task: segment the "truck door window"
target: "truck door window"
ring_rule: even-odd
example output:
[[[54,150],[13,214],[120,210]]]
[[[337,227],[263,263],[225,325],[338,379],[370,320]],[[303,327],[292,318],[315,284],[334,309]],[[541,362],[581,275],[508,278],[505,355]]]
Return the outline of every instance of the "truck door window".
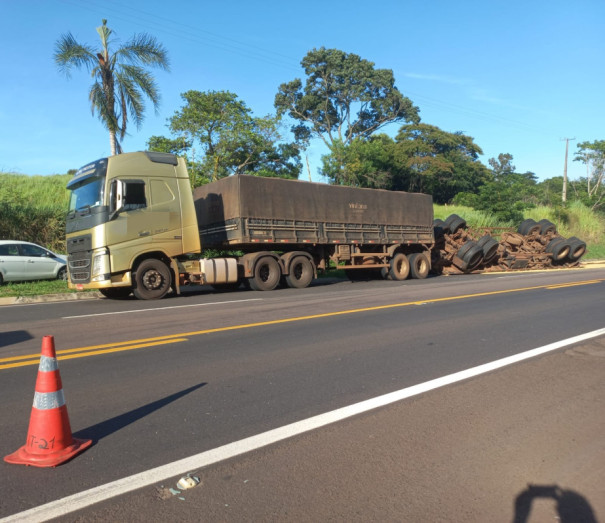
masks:
[[[147,207],[147,201],[145,193],[145,182],[141,180],[127,180],[124,184],[124,210],[128,211]]]

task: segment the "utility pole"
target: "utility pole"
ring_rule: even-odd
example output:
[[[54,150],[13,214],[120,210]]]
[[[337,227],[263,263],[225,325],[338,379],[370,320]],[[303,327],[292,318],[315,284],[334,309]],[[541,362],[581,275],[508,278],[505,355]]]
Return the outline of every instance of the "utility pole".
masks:
[[[565,159],[564,170],[563,182],[562,197],[562,202],[567,202],[567,171],[568,155],[568,151],[569,141],[575,140],[575,136],[574,138],[563,138],[562,140],[566,141]]]

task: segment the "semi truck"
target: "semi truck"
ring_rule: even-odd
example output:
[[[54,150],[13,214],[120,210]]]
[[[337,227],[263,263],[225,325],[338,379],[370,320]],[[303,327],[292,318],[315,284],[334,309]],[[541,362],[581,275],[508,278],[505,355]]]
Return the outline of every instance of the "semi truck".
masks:
[[[77,290],[96,289],[108,298],[124,298],[133,293],[137,299],[160,299],[171,291],[179,294],[184,285],[211,285],[218,289],[233,289],[243,284],[256,291],[272,290],[281,285],[297,288],[307,287],[321,270],[342,269],[353,278],[368,271],[378,272],[386,279],[426,278],[431,268],[431,250],[434,245],[432,196],[426,194],[337,186],[303,181],[242,175],[232,175],[192,190],[185,160],[172,154],[153,152],[134,152],[103,158],[82,167],[67,184],[70,194],[66,225],[66,244],[68,256],[68,287]]]

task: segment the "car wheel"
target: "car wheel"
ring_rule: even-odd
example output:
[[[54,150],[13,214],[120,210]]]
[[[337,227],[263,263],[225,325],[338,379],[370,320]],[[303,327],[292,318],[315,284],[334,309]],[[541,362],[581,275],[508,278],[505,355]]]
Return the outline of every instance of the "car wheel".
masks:
[[[65,281],[67,281],[67,269],[66,267],[62,267],[58,272],[57,277],[57,279]]]

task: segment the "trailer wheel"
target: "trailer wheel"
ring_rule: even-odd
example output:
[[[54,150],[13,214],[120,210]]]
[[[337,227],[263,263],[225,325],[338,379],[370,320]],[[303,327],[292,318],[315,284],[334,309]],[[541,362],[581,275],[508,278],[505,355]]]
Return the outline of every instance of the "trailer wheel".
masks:
[[[410,268],[410,274],[412,278],[419,279],[425,279],[428,275],[430,268],[430,264],[426,256],[422,253],[411,253],[408,257]]]
[[[172,283],[170,270],[166,264],[159,260],[151,258],[143,261],[136,270],[135,277],[135,285],[133,292],[136,298],[144,300],[157,299],[162,299],[170,289]]]
[[[269,256],[264,256],[257,261],[254,270],[254,275],[249,280],[251,289],[258,291],[267,291],[275,289],[279,283],[281,276],[280,268],[278,262],[273,258]]]
[[[118,287],[116,288],[111,288],[99,289],[100,293],[107,298],[112,299],[124,299],[128,297],[132,292],[132,288],[126,287]]]
[[[586,251],[586,243],[576,237],[572,237],[567,240],[570,244],[570,251],[567,257],[572,261],[576,261],[584,255]]]
[[[311,262],[306,256],[297,256],[291,261],[289,274],[284,277],[288,286],[292,288],[304,288],[309,286],[314,276],[314,270]]]
[[[393,256],[389,263],[390,265],[388,272],[389,279],[397,281],[403,281],[409,276],[410,272],[410,262],[408,258],[404,253],[398,253]]]
[[[555,234],[557,233],[557,229],[555,224],[546,219],[541,219],[538,223],[541,227],[540,233],[543,235],[551,234]]]
[[[445,221],[445,225],[451,234],[455,234],[459,229],[466,227],[466,221],[462,218],[455,214],[448,216]]]
[[[547,253],[551,253],[553,261],[560,261],[567,257],[571,249],[571,245],[568,241],[561,237],[557,237],[550,241],[545,250]]]

